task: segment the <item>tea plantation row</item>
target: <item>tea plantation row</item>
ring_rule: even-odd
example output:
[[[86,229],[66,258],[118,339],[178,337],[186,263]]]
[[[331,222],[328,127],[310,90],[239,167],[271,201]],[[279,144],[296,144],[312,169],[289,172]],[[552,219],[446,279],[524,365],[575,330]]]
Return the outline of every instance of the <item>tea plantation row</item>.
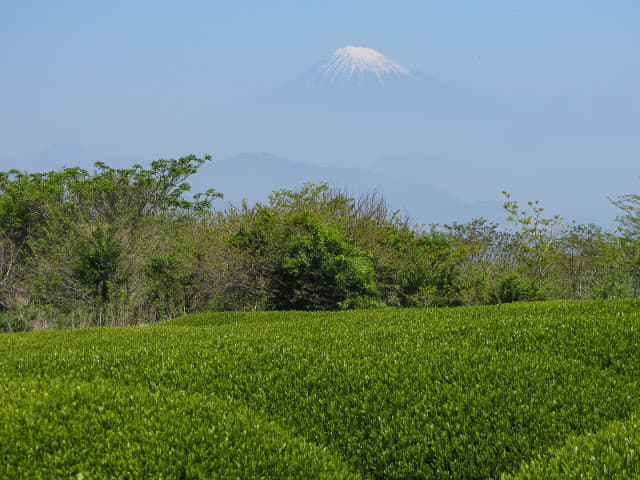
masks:
[[[377,310],[334,313],[232,313],[193,315],[151,327],[95,329],[3,335],[0,339],[0,478],[390,478],[617,478],[640,477],[640,302],[628,301],[558,302],[451,309],[413,310]]]

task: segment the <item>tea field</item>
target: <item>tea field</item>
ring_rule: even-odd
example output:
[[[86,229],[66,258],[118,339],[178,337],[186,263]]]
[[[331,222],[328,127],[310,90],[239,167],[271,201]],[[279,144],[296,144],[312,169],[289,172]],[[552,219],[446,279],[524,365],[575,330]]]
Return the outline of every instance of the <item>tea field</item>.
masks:
[[[218,313],[187,316],[149,327],[103,328],[0,335],[0,478],[157,479],[237,478],[318,479],[640,478],[640,302],[612,300],[600,302],[552,302],[449,309],[409,310],[385,309],[330,313],[269,312],[265,313]]]

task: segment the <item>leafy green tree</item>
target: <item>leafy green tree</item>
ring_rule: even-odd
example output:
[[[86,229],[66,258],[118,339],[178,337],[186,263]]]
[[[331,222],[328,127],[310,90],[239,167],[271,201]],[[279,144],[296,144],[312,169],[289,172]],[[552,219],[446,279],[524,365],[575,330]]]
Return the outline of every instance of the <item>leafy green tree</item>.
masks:
[[[221,219],[222,228],[229,230],[226,243],[229,248],[228,258],[224,261],[226,281],[228,287],[222,301],[232,309],[267,309],[272,295],[273,272],[279,263],[288,234],[282,213],[270,207],[258,204],[252,207],[244,204],[241,209],[231,207]]]
[[[513,269],[514,261],[512,257],[513,235],[500,229],[498,224],[492,223],[483,218],[477,218],[463,224],[455,223],[444,227],[455,243],[458,260],[460,279],[462,283],[463,302],[467,304],[483,304],[493,302],[492,290],[503,275]]]
[[[611,203],[620,209],[622,213],[616,219],[620,225],[620,229],[622,233],[622,243],[625,260],[629,273],[632,284],[633,296],[640,296],[640,195],[633,194],[621,196],[615,200],[610,199]]]
[[[4,232],[0,231],[0,311],[5,310],[11,305],[12,299],[17,292],[18,288],[16,284],[16,277],[19,265],[18,249],[10,238]]]
[[[47,173],[25,173],[14,170],[0,174],[0,224],[3,242],[17,250],[18,268],[13,269],[11,290],[21,292],[25,303],[37,309],[45,305],[64,315],[82,308],[89,308],[88,317],[95,311],[102,319],[109,308],[119,315],[138,316],[136,304],[145,304],[143,265],[165,245],[164,237],[170,238],[192,219],[205,217],[210,210],[211,200],[221,195],[212,190],[189,199],[184,197],[190,186],[185,180],[212,158],[191,155],[175,159],[162,159],[152,162],[148,168],[136,165],[129,169],[114,169],[98,162],[93,173],[75,167]],[[126,289],[116,289],[126,284]],[[6,284],[1,290],[7,292]]]
[[[352,308],[358,306],[374,306],[380,304],[379,295],[375,285],[375,273],[372,260],[362,251],[346,239],[339,229],[344,226],[342,222],[351,205],[351,200],[328,190],[328,186],[307,184],[298,190],[284,190],[271,194],[269,206],[259,205],[250,208],[245,205],[240,211],[232,208],[227,219],[236,225],[229,238],[229,243],[233,250],[235,259],[226,264],[236,265],[233,273],[238,301],[244,298],[244,305],[249,308],[294,309],[303,310]]]
[[[277,309],[318,310],[331,310],[367,306],[376,306],[381,304],[375,282],[373,263],[365,254],[355,247],[347,243],[338,231],[315,221],[308,215],[303,215],[294,222],[301,231],[292,236],[274,273],[273,306]]]
[[[58,172],[38,173],[25,173],[15,170],[7,172],[0,172],[0,224],[5,235],[20,249],[25,253],[29,252],[32,246],[40,240],[58,230],[66,231],[70,223],[77,220],[77,212],[73,211],[69,201],[69,193],[72,186],[86,178],[87,172],[78,168],[68,168]]]
[[[565,227],[562,218],[556,215],[549,218],[543,216],[544,209],[540,206],[538,201],[532,201],[528,202],[529,211],[522,209],[516,201],[511,200],[511,196],[508,192],[502,191],[505,198],[504,208],[508,215],[507,219],[515,228],[518,250],[517,255],[535,280],[541,285],[548,279],[561,256],[558,239]],[[551,285],[547,281],[546,285]]]
[[[431,232],[405,232],[401,234],[396,245],[399,254],[397,260],[397,268],[398,294],[401,306],[448,306],[460,304],[463,286],[459,270],[461,252],[456,249],[455,240],[449,234],[432,228]]]
[[[174,159],[160,159],[152,162],[148,169],[136,164],[130,169],[117,169],[111,168],[100,162],[96,163],[96,172],[71,186],[70,199],[77,207],[85,221],[93,220],[110,224],[118,223],[130,225],[140,219],[163,215],[186,213],[196,215],[208,212],[213,198],[221,197],[220,193],[210,190],[202,194],[196,194],[193,200],[184,199],[184,194],[190,191],[190,185],[185,181],[205,163],[212,160],[210,156],[200,158],[192,155]]]
[[[617,221],[619,222],[621,229],[626,236],[637,239],[640,239],[640,195],[634,194],[620,196],[616,199],[610,199],[610,202],[619,209],[621,210],[621,214],[617,217]]]
[[[523,278],[518,273],[508,273],[499,278],[498,282],[491,292],[491,297],[492,303],[510,303],[520,301],[526,301],[535,300],[538,294],[537,288],[535,284],[528,280]]]
[[[120,279],[116,277],[120,269],[121,255],[121,247],[114,236],[114,228],[109,229],[98,229],[91,233],[91,241],[86,243],[79,253],[79,260],[74,271],[74,276],[90,289],[90,293],[95,297],[106,303],[110,300],[112,284]]]
[[[565,289],[564,297],[579,299],[593,297],[598,284],[608,271],[617,270],[616,277],[621,273],[619,259],[615,259],[616,255],[614,250],[619,252],[619,248],[615,245],[616,239],[602,230],[599,226],[591,224],[590,225],[572,224],[559,239],[562,257],[558,262],[558,267]]]

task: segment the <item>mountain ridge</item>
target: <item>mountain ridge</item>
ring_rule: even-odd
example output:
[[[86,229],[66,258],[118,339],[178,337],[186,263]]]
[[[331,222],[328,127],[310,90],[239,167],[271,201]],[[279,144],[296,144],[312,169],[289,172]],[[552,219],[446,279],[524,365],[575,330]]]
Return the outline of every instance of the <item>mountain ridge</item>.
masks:
[[[354,195],[375,192],[380,193],[394,210],[400,211],[418,224],[450,223],[456,221],[461,222],[482,216],[492,221],[502,221],[502,206],[495,201],[468,202],[447,191],[436,186],[410,180],[383,175],[361,168],[339,167],[325,167],[294,161],[265,152],[245,153],[214,162],[202,169],[194,183],[194,191],[198,190],[200,183],[209,185],[223,193],[225,202],[240,205],[245,199],[250,205],[257,202],[265,203],[270,193],[277,190],[298,188],[307,183],[327,183],[332,187],[347,191]]]

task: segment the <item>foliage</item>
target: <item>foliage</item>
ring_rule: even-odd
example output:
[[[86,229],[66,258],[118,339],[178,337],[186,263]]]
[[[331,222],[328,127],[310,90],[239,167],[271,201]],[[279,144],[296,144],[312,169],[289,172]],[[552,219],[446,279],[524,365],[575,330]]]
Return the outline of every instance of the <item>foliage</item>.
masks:
[[[639,351],[640,303],[628,300],[531,303],[450,309],[385,309],[342,312],[232,312],[191,315],[150,327],[110,328],[0,335],[0,456],[0,478],[417,478],[495,478],[511,474],[525,478],[552,478],[557,465],[566,465],[566,472],[630,472],[638,472],[637,439]]]
[[[117,170],[99,162],[92,173],[76,167],[47,173],[0,172],[0,310],[28,328],[68,327],[90,325],[151,323],[186,313],[216,310],[330,310],[387,306],[406,307],[433,307],[501,303],[524,300],[640,297],[640,243],[634,226],[639,200],[631,194],[613,202],[622,209],[620,232],[609,233],[594,225],[577,225],[546,214],[537,200],[523,208],[505,192],[505,209],[511,229],[478,218],[463,224],[416,226],[392,211],[379,192],[353,195],[320,183],[272,192],[266,204],[228,206],[225,210],[212,210],[212,200],[220,195],[213,190],[188,198],[190,176],[212,158],[191,155],[175,159],[158,159],[146,167],[139,165]]]
[[[240,223],[230,237],[230,245],[246,263],[244,273],[251,272],[253,289],[263,293],[263,298],[256,301],[271,309],[321,310],[347,308],[364,305],[372,306],[380,303],[372,260],[362,251],[347,241],[340,232],[337,220],[349,205],[350,200],[345,197],[331,195],[326,186],[305,185],[300,191],[282,191],[272,194],[269,206],[258,205],[252,209],[245,208],[241,215]]]
[[[91,241],[86,244],[79,253],[79,262],[75,269],[74,273],[77,279],[90,288],[92,294],[104,302],[108,302],[111,296],[110,285],[116,280],[115,275],[118,273],[121,254],[121,247],[115,239],[113,229],[98,229],[91,233]]]
[[[532,479],[569,480],[578,479],[595,480],[604,478],[621,480],[640,477],[640,425],[636,414],[627,420],[621,421],[617,420],[609,423],[599,430],[570,438],[559,448],[550,449],[548,454],[538,456],[531,462],[523,466],[520,472],[512,476],[503,476],[504,480],[510,479],[519,480]]]
[[[153,161],[148,169],[136,164],[130,169],[114,169],[98,162],[93,174],[75,167],[47,173],[24,173],[14,170],[0,174],[0,306],[24,319],[48,310],[54,320],[38,326],[53,326],[74,311],[83,311],[94,319],[88,323],[100,324],[118,321],[135,322],[138,315],[154,318],[159,317],[144,297],[144,279],[143,266],[154,250],[164,248],[159,239],[171,236],[173,231],[187,225],[185,218],[201,218],[209,211],[211,199],[220,195],[212,190],[203,195],[195,195],[192,201],[183,197],[190,187],[185,180],[210,158],[191,155],[177,159]]]
[[[610,199],[611,203],[619,209],[621,210],[621,214],[617,219],[623,232],[628,236],[636,239],[637,241],[640,237],[640,195],[634,194],[620,196],[616,200]]]
[[[500,278],[497,285],[491,293],[491,296],[496,303],[510,303],[518,301],[526,301],[536,299],[537,293],[535,285],[531,283],[514,273],[510,273]]]
[[[550,271],[561,255],[557,240],[560,233],[565,228],[562,218],[556,215],[547,219],[543,215],[544,208],[540,206],[539,201],[529,201],[527,205],[530,211],[522,209],[517,201],[511,200],[511,196],[508,192],[502,191],[505,198],[504,208],[508,215],[507,220],[515,226],[515,233],[519,250],[518,255],[522,256],[527,266],[531,269],[538,280],[542,280],[549,275]]]
[[[452,237],[442,232],[434,230],[418,234],[411,232],[403,234],[405,238],[400,237],[396,243],[400,259],[395,266],[398,272],[398,292],[403,306],[437,306],[454,305],[459,303],[459,297],[462,287],[460,281],[457,261],[458,251]]]
[[[337,231],[316,223],[304,215],[299,221],[302,232],[294,237],[288,246],[280,263],[276,268],[275,275],[277,286],[273,292],[275,309],[319,310],[347,308],[374,301],[380,297],[375,285],[373,264],[361,251],[347,243]]]
[[[25,331],[27,330],[27,326],[25,320],[14,315],[10,315],[5,313],[0,313],[0,333],[9,333]]]

